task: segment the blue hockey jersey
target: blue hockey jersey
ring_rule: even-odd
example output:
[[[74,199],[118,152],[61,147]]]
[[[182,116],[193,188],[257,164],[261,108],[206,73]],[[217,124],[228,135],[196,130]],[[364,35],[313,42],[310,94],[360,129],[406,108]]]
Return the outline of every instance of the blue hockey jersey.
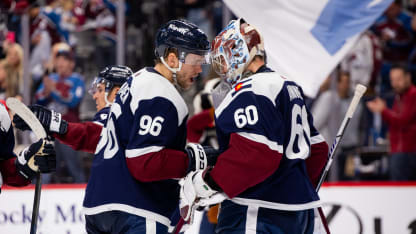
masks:
[[[139,71],[123,85],[119,91],[115,101],[111,106],[109,116],[102,130],[95,154],[91,170],[91,175],[86,190],[84,201],[85,214],[92,215],[111,210],[118,210],[148,218],[169,226],[171,217],[179,202],[179,186],[176,179],[166,179],[176,177],[168,174],[165,179],[159,175],[180,168],[176,178],[184,176],[186,172],[187,156],[183,151],[186,141],[186,123],[188,112],[186,104],[172,83],[158,73],[152,68],[146,68]]]
[[[311,155],[311,147],[316,144],[326,144],[314,126],[312,117],[305,105],[302,90],[297,84],[275,72],[261,72],[253,75],[235,84],[215,111],[217,132],[220,148],[224,153],[220,155],[214,169],[209,173],[214,180],[234,202],[243,205],[256,205],[266,208],[284,210],[302,210],[320,206],[319,198],[308,176],[305,160]]]
[[[111,108],[107,106],[98,111],[94,116],[92,121],[97,124],[102,125],[104,125],[106,123],[107,119],[110,109]]]

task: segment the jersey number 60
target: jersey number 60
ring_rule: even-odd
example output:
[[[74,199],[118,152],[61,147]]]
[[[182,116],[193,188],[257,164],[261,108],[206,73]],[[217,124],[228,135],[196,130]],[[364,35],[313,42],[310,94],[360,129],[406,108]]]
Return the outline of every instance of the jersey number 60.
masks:
[[[234,116],[234,118],[236,125],[238,128],[242,128],[247,125],[247,124],[252,125],[256,124],[258,120],[258,114],[257,109],[254,105],[250,105],[244,108],[239,108],[235,111]]]

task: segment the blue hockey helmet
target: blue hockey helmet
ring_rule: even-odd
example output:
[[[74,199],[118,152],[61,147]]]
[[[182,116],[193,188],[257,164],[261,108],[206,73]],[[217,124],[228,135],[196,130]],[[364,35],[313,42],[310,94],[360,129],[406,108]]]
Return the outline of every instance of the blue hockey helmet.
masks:
[[[121,65],[112,65],[114,66],[109,66],[104,68],[98,75],[94,80],[89,91],[92,96],[95,93],[96,89],[99,84],[104,84],[105,88],[105,92],[109,92],[115,86],[120,86],[120,87],[126,82],[129,77],[133,75],[132,71],[129,67]]]
[[[155,54],[157,58],[164,57],[167,49],[173,48],[177,49],[179,61],[185,64],[197,65],[207,63],[209,63],[209,56],[210,44],[205,33],[197,26],[189,21],[183,20],[172,20],[160,27],[156,35],[155,46]],[[199,55],[202,57],[188,56],[186,55],[193,54]]]

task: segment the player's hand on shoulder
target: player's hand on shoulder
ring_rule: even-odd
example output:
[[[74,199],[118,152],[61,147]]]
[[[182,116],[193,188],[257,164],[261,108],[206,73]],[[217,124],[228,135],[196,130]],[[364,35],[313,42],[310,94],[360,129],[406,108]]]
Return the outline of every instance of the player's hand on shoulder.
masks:
[[[49,173],[56,170],[56,154],[54,148],[53,142],[48,139],[41,139],[27,147],[18,154],[16,162],[16,166],[19,173],[24,177],[28,179],[32,179],[36,174],[39,170],[42,173]]]
[[[47,133],[49,134],[54,133],[61,134],[61,135],[66,133],[67,131],[67,127],[68,123],[64,120],[63,121],[61,113],[56,112],[45,107],[38,105],[33,105],[29,106],[29,107],[32,112],[33,112],[44,128]],[[25,130],[30,130],[30,127],[17,115],[16,114],[13,118],[13,122],[16,128],[17,128],[24,131]]]

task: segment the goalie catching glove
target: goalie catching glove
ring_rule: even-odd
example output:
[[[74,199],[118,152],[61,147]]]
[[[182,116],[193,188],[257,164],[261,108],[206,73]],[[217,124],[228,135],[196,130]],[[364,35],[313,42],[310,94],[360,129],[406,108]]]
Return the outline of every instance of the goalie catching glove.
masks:
[[[41,139],[34,143],[23,150],[18,154],[16,161],[16,167],[18,171],[21,175],[27,179],[32,179],[36,174],[39,170],[42,173],[49,173],[56,170],[56,156],[54,148],[52,142],[46,139]]]
[[[203,146],[199,144],[193,143],[188,143],[185,148],[185,150],[189,158],[189,162],[187,172],[188,173],[192,171],[203,170],[207,168],[209,166],[214,166],[217,160],[218,155],[220,154],[219,151],[209,146]]]
[[[29,108],[40,122],[49,136],[52,133],[56,133],[61,135],[66,133],[67,131],[67,125],[68,125],[67,121],[63,120],[61,114],[61,113],[56,112],[45,107],[38,105],[30,105]],[[30,130],[30,128],[18,115],[14,115],[13,122],[15,125],[15,127],[21,130]]]

